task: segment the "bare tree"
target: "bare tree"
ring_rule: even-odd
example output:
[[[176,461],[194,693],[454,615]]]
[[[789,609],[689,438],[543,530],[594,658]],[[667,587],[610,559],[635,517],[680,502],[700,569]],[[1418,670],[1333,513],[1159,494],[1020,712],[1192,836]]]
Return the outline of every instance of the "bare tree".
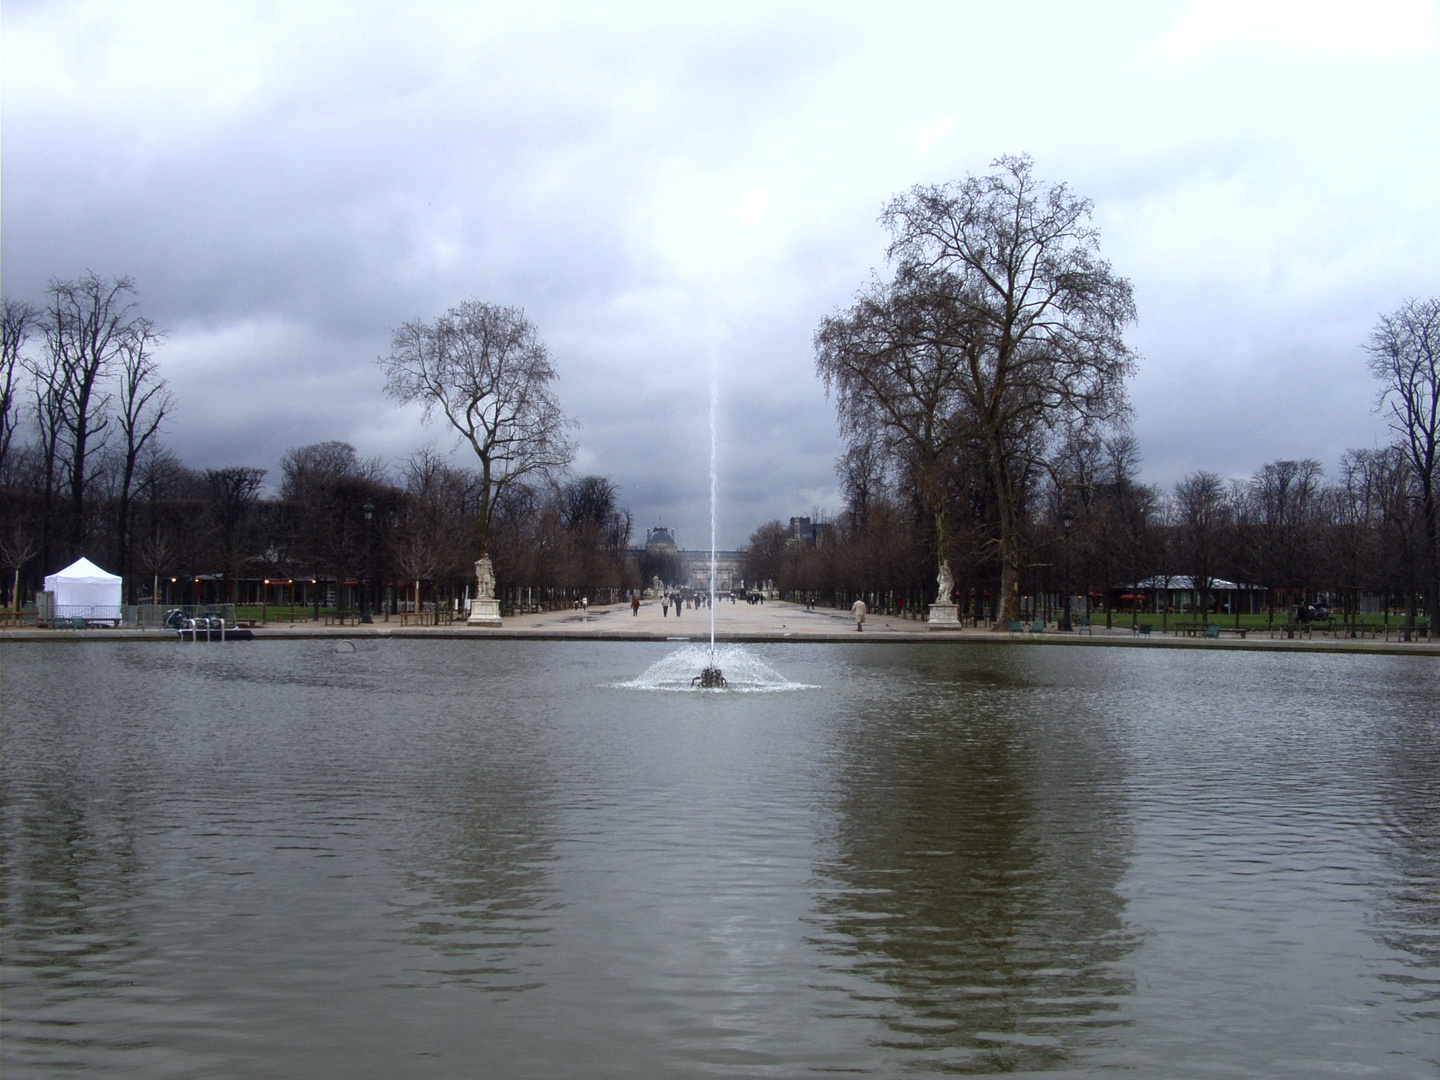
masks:
[[[1370,369],[1382,385],[1377,407],[1389,409],[1390,425],[1404,451],[1419,487],[1420,515],[1425,541],[1426,597],[1432,634],[1440,624],[1440,516],[1439,493],[1440,473],[1440,296],[1423,299],[1412,298],[1391,314],[1382,316],[1367,345]]]
[[[1319,533],[1318,520],[1323,469],[1318,461],[1307,459],[1302,461],[1285,460],[1268,463],[1251,479],[1244,492],[1251,544],[1252,565],[1260,583],[1267,587],[1269,617],[1273,624],[1275,594],[1278,588],[1305,603],[1316,575]]]
[[[948,514],[945,496],[947,467],[974,436],[964,397],[966,353],[931,339],[927,324],[929,297],[910,280],[893,282],[873,282],[847,311],[825,319],[815,335],[816,364],[828,392],[835,393],[841,429],[853,447],[846,464],[870,474],[877,470],[872,458],[876,450],[902,471],[915,486],[934,524],[937,564],[949,560]]]
[[[266,470],[239,466],[205,470],[204,475],[209,491],[211,510],[215,521],[223,579],[222,601],[230,602],[236,570],[240,561],[239,551],[244,539],[246,522],[256,502]]]
[[[841,415],[857,416],[884,399],[886,383],[877,378],[871,391],[859,377],[845,375],[840,363],[866,354],[888,361],[902,351],[939,385],[935,422],[955,440],[969,436],[990,470],[997,507],[1001,572],[1001,621],[1019,618],[1024,486],[1045,429],[1065,422],[1078,427],[1119,418],[1126,409],[1123,381],[1134,365],[1121,333],[1135,316],[1131,287],[1098,254],[1098,233],[1089,223],[1091,203],[1072,195],[1064,184],[1045,185],[1033,178],[1030,158],[1001,157],[991,174],[945,185],[915,187],[889,204],[882,219],[893,237],[888,254],[897,267],[893,283],[873,288],[848,315],[827,321],[817,335],[817,365],[828,386],[839,390]],[[859,317],[867,338],[860,350],[851,347],[842,323]],[[859,389],[869,396],[868,403],[847,400]]]
[[[507,486],[529,475],[551,476],[571,463],[575,451],[565,432],[574,423],[562,413],[551,386],[557,374],[536,329],[519,309],[469,300],[431,322],[409,321],[395,332],[390,355],[378,360],[386,374],[386,394],[399,403],[421,402],[427,421],[438,411],[478,456],[481,480],[477,535],[480,556],[488,553],[493,507]]]
[[[763,585],[767,582],[777,580],[781,575],[784,556],[791,537],[790,530],[777,519],[763,524],[751,534],[748,545],[742,556],[741,569],[745,580]]]
[[[1230,523],[1230,503],[1224,485],[1216,474],[1202,470],[1183,478],[1175,487],[1173,503],[1174,521],[1177,533],[1179,561],[1190,573],[1195,600],[1195,618],[1199,620],[1208,609],[1208,598],[1226,549],[1226,536]]]
[[[457,469],[431,447],[422,447],[410,456],[403,468],[404,488],[407,496],[405,513],[392,538],[390,554],[405,580],[415,583],[415,603],[421,603],[420,589],[424,583],[435,582],[437,602],[441,578],[453,583],[466,577],[471,571],[469,563],[477,477],[471,470]]]
[[[333,440],[288,450],[282,457],[280,495],[289,509],[291,555],[308,563],[312,574],[327,572],[336,582],[336,604],[344,606],[342,595],[344,578],[365,568],[369,556],[368,545],[373,536],[364,516],[364,505],[390,502],[383,463],[378,459],[360,459],[351,444]]]
[[[23,384],[18,381],[22,371],[21,354],[25,344],[38,325],[40,313],[30,304],[5,298],[3,302],[3,319],[0,323],[0,484],[8,474],[9,451],[21,412],[19,400]]]
[[[105,280],[92,273],[72,281],[51,281],[44,321],[47,356],[36,377],[47,381],[59,437],[56,450],[65,454],[64,481],[69,497],[70,530],[68,534],[73,554],[84,548],[87,525],[86,493],[93,469],[92,458],[104,445],[110,428],[112,394],[108,381],[123,350],[136,335],[153,333],[149,323],[137,316],[134,281],[126,276]]]
[[[0,533],[0,564],[12,571],[13,577],[9,585],[9,607],[17,611],[22,607],[20,587],[22,569],[40,552],[40,543],[28,520],[14,519],[9,522],[5,532]]]
[[[40,555],[42,570],[50,570],[55,564],[52,556],[56,541],[55,507],[60,483],[60,452],[65,411],[64,398],[60,385],[52,378],[50,365],[37,361],[26,363],[31,376],[32,410],[37,436],[32,468],[35,486],[41,496]]]
[[[131,553],[131,513],[136,484],[137,469],[143,453],[157,435],[174,408],[174,397],[164,379],[160,377],[153,353],[162,336],[146,318],[135,319],[120,347],[116,397],[116,416],[121,442],[118,454],[119,482],[115,502],[116,522],[117,570],[125,580],[130,581]]]

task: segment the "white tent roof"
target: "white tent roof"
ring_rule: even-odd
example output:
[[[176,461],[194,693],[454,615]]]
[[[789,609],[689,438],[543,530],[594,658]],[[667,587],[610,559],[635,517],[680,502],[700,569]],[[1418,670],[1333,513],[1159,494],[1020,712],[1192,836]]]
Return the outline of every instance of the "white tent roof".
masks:
[[[56,584],[61,582],[85,585],[119,585],[122,581],[121,576],[110,574],[83,557],[69,566],[45,578],[45,587],[47,591],[53,591]]]

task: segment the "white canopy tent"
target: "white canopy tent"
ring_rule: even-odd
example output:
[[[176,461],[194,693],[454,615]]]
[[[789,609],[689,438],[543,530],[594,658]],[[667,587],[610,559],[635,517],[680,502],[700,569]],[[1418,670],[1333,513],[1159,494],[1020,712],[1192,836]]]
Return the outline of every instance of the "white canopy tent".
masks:
[[[119,621],[122,616],[122,578],[109,573],[82,557],[74,563],[44,579],[44,591],[52,596],[53,617]]]

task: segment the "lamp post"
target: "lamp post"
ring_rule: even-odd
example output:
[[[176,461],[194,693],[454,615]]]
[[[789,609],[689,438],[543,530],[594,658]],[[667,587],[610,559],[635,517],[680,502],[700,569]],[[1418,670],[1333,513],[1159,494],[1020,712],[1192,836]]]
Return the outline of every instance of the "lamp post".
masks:
[[[1065,590],[1062,615],[1059,630],[1069,632],[1073,630],[1071,614],[1071,593],[1069,577],[1070,545],[1070,532],[1074,519],[1071,510],[1068,505],[1062,508],[1062,525],[1065,532],[1064,549],[1065,557],[1064,561],[1063,586]]]
[[[366,524],[365,532],[366,540],[366,575],[361,590],[359,624],[373,624],[370,607],[370,596],[373,574],[373,562],[372,525],[375,508],[373,502],[367,500],[363,508],[364,517]]]

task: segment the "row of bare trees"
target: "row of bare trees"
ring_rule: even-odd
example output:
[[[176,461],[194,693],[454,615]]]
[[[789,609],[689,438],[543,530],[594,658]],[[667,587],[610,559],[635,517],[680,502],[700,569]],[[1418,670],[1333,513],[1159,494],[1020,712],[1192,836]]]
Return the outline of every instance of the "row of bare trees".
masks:
[[[1226,482],[1213,472],[1196,471],[1167,491],[1139,480],[1139,452],[1132,436],[1067,443],[1055,459],[1017,492],[1022,524],[1015,542],[1023,559],[1022,596],[1051,596],[1064,605],[1072,596],[1111,622],[1117,609],[1134,615],[1156,579],[1187,580],[1197,609],[1214,611],[1219,603],[1218,581],[1251,585],[1255,607],[1281,618],[1301,604],[1324,598],[1346,617],[1370,607],[1400,611],[1411,626],[1424,609],[1431,555],[1421,486],[1402,446],[1347,451],[1332,477],[1315,460],[1267,462],[1250,478]],[[930,506],[913,477],[865,467],[867,454],[854,450],[840,463],[849,503],[824,542],[812,547],[796,540],[779,521],[764,524],[752,535],[745,565],[747,576],[772,580],[787,594],[814,596],[846,607],[855,597],[920,612],[935,598],[936,535]],[[944,475],[951,525],[944,550],[955,569],[956,598],[968,615],[995,621],[1003,612],[995,535],[999,517],[976,479],[980,464],[959,462]]]
[[[34,559],[47,568],[96,548],[99,531],[109,534],[104,554],[125,575],[132,565],[132,511],[141,488],[142,457],[153,447],[175,400],[158,370],[155,353],[164,336],[139,310],[136,289],[130,278],[105,279],[89,272],[76,280],[51,282],[41,306],[8,299],[3,300],[3,340],[0,344],[0,488],[33,492],[39,498],[38,531],[30,534],[13,511],[4,516],[4,555],[17,570]]]
[[[290,449],[281,459],[279,483],[273,497],[265,494],[266,470],[244,466],[192,470],[159,445],[139,458],[129,519],[132,532],[132,570],[125,578],[128,602],[154,596],[174,602],[257,602],[264,580],[298,581],[305,602],[346,605],[355,601],[359,582],[390,583],[386,595],[394,602],[451,604],[473,588],[476,526],[482,485],[477,472],[456,467],[431,447],[416,451],[394,474],[377,459],[361,459],[350,444],[332,441]],[[512,485],[500,497],[491,531],[493,556],[501,585],[539,590],[555,596],[600,596],[639,585],[639,570],[627,553],[632,521],[611,481],[591,475],[542,486]],[[25,485],[0,488],[0,517],[6,522],[0,557],[7,571],[0,593],[8,605],[33,594],[44,574],[39,552],[46,510],[43,492]],[[100,483],[94,499],[96,554],[117,543],[104,524],[117,520],[110,483]]]
[[[632,522],[610,480],[569,474],[573,448],[551,387],[556,374],[537,332],[519,310],[469,301],[430,324],[415,322],[399,328],[385,365],[390,396],[439,412],[476,454],[476,468],[460,468],[430,447],[416,452],[394,475],[378,460],[361,460],[349,444],[332,440],[287,451],[274,494],[266,494],[266,470],[241,466],[196,470],[182,464],[160,441],[176,403],[155,361],[164,334],[139,312],[136,288],[129,278],[104,279],[92,273],[73,281],[50,283],[43,306],[5,300],[0,376],[0,560],[7,571],[0,595],[12,607],[37,589],[43,576],[84,555],[121,574],[133,599],[156,592],[161,581],[205,579],[205,600],[233,600],[267,579],[325,582],[329,602],[344,602],[337,584],[362,578],[409,583],[429,601],[455,599],[473,582],[476,555],[490,553],[501,589],[598,596],[639,585],[638,568],[626,557]]]

